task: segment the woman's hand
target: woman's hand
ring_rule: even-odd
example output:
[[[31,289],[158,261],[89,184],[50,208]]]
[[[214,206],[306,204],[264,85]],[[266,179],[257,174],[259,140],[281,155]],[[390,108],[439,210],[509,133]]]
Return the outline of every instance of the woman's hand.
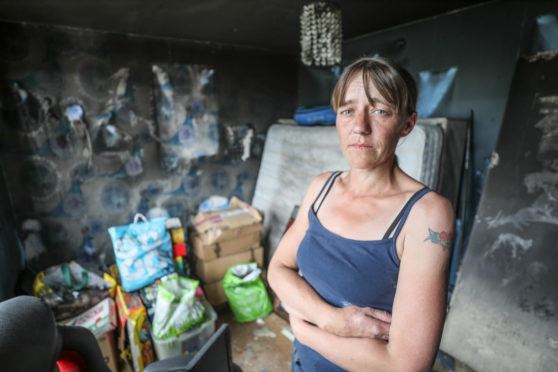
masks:
[[[388,340],[391,321],[391,314],[385,311],[380,310],[368,307],[363,308],[351,305],[343,308],[339,308],[335,310],[334,316],[328,317],[320,326],[320,328],[338,336],[347,337],[372,338]]]

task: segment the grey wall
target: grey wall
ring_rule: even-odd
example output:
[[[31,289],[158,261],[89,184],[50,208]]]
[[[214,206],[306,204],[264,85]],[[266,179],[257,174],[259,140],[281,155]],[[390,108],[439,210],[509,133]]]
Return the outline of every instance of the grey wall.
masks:
[[[558,2],[497,1],[374,33],[345,41],[343,45],[343,66],[359,57],[377,54],[393,58],[408,69],[418,79],[419,72],[427,70],[441,70],[456,66],[458,70],[453,86],[432,116],[467,118],[472,110],[474,117],[473,133],[474,193],[470,206],[474,209],[481,195],[488,162],[494,147],[501,123],[516,62],[519,55],[528,54],[536,50],[536,16],[548,13],[558,14]],[[303,66],[299,70],[299,104],[305,106],[323,105],[329,103],[329,96],[335,81],[335,68],[310,68]]]
[[[26,219],[37,219],[44,228],[40,233],[46,249],[30,265],[34,271],[64,261],[77,258],[104,265],[114,263],[111,243],[106,228],[128,223],[136,212],[146,213],[153,208],[161,208],[172,217],[180,217],[184,226],[196,212],[200,202],[212,195],[235,196],[251,202],[267,128],[279,118],[292,116],[296,103],[296,58],[259,51],[128,35],[94,32],[89,30],[2,22],[0,26],[0,84],[2,88],[0,126],[0,166],[6,178],[7,191],[1,189],[3,206],[9,197],[17,228]],[[195,139],[176,137],[167,146],[152,136],[152,128],[160,135],[163,106],[162,91],[152,70],[154,64],[162,67],[169,76],[174,95],[173,107],[182,106],[187,112],[185,123],[192,118],[205,125],[204,120],[215,117]],[[117,157],[95,146],[95,127],[110,105],[112,109],[109,123],[128,139],[122,147],[113,147]],[[185,155],[179,158],[178,166],[171,169],[162,165],[162,151],[165,146]],[[118,96],[113,74],[125,67],[129,73],[124,94]],[[79,103],[84,113],[81,119],[71,122],[64,116],[69,103]],[[134,154],[139,154],[143,169],[137,174],[124,167]],[[6,253],[14,250],[13,241],[8,248],[4,228],[0,237]],[[24,93],[25,100],[10,90],[15,82]],[[38,100],[48,103],[42,114],[38,114]],[[8,253],[6,259],[18,263],[20,258]],[[87,136],[92,138],[93,150],[87,146]],[[242,142],[251,129],[251,140]],[[213,70],[213,74],[198,73],[203,70]],[[241,159],[247,146],[249,156]],[[194,94],[196,84],[203,86]],[[13,283],[12,278],[7,278],[8,287]]]

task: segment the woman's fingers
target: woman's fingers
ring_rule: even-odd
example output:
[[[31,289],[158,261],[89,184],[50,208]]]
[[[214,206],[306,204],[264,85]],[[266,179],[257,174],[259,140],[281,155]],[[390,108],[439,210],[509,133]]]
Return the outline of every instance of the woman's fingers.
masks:
[[[389,312],[369,307],[365,307],[367,308],[362,308],[365,313],[370,316],[374,318],[382,321],[387,323],[391,323],[391,315]]]
[[[387,340],[389,333],[391,318],[391,314],[384,311],[371,308],[362,308],[355,306],[349,306],[347,307],[338,309],[334,317],[330,318],[328,324],[323,328],[331,333],[344,337],[375,338]]]

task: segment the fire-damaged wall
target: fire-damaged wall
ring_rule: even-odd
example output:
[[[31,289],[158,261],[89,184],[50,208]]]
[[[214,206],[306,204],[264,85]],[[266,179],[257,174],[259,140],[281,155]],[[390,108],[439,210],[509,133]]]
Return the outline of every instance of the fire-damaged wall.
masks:
[[[296,58],[257,51],[134,36],[103,33],[86,30],[1,22],[0,71],[1,94],[0,99],[0,164],[11,206],[4,211],[13,215],[29,266],[33,271],[74,258],[106,264],[113,262],[112,246],[107,231],[107,227],[129,223],[136,213],[177,217],[186,225],[202,201],[212,195],[234,196],[251,201],[267,128],[280,117],[292,117],[296,103]]]

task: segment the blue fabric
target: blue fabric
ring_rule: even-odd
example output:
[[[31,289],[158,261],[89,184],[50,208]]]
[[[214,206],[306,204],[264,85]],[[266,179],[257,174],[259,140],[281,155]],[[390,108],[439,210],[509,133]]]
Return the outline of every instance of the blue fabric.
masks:
[[[419,72],[419,93],[416,108],[419,118],[427,118],[432,116],[440,106],[443,99],[447,96],[456,76],[457,71],[457,67],[453,67],[442,71],[423,71]]]
[[[310,125],[331,124],[335,123],[336,117],[336,112],[329,106],[320,106],[309,108],[300,107],[296,111],[294,115],[295,121],[300,125]]]
[[[322,226],[312,207],[308,213],[309,227],[298,249],[297,261],[301,274],[311,287],[328,303],[337,307],[345,307],[351,305],[362,307],[372,307],[391,312],[396,289],[400,263],[396,252],[395,241],[414,203],[431,189],[425,188],[413,196],[405,207],[401,220],[392,238],[369,241],[348,239],[333,233]],[[344,371],[316,352],[295,340],[295,346],[304,371]]]
[[[299,359],[297,350],[295,345],[293,343],[291,362],[291,371],[294,372],[303,372],[303,370]]]
[[[537,37],[536,48],[535,52],[549,51],[558,50],[558,20],[554,14],[546,14],[537,17],[537,24],[538,30]]]

